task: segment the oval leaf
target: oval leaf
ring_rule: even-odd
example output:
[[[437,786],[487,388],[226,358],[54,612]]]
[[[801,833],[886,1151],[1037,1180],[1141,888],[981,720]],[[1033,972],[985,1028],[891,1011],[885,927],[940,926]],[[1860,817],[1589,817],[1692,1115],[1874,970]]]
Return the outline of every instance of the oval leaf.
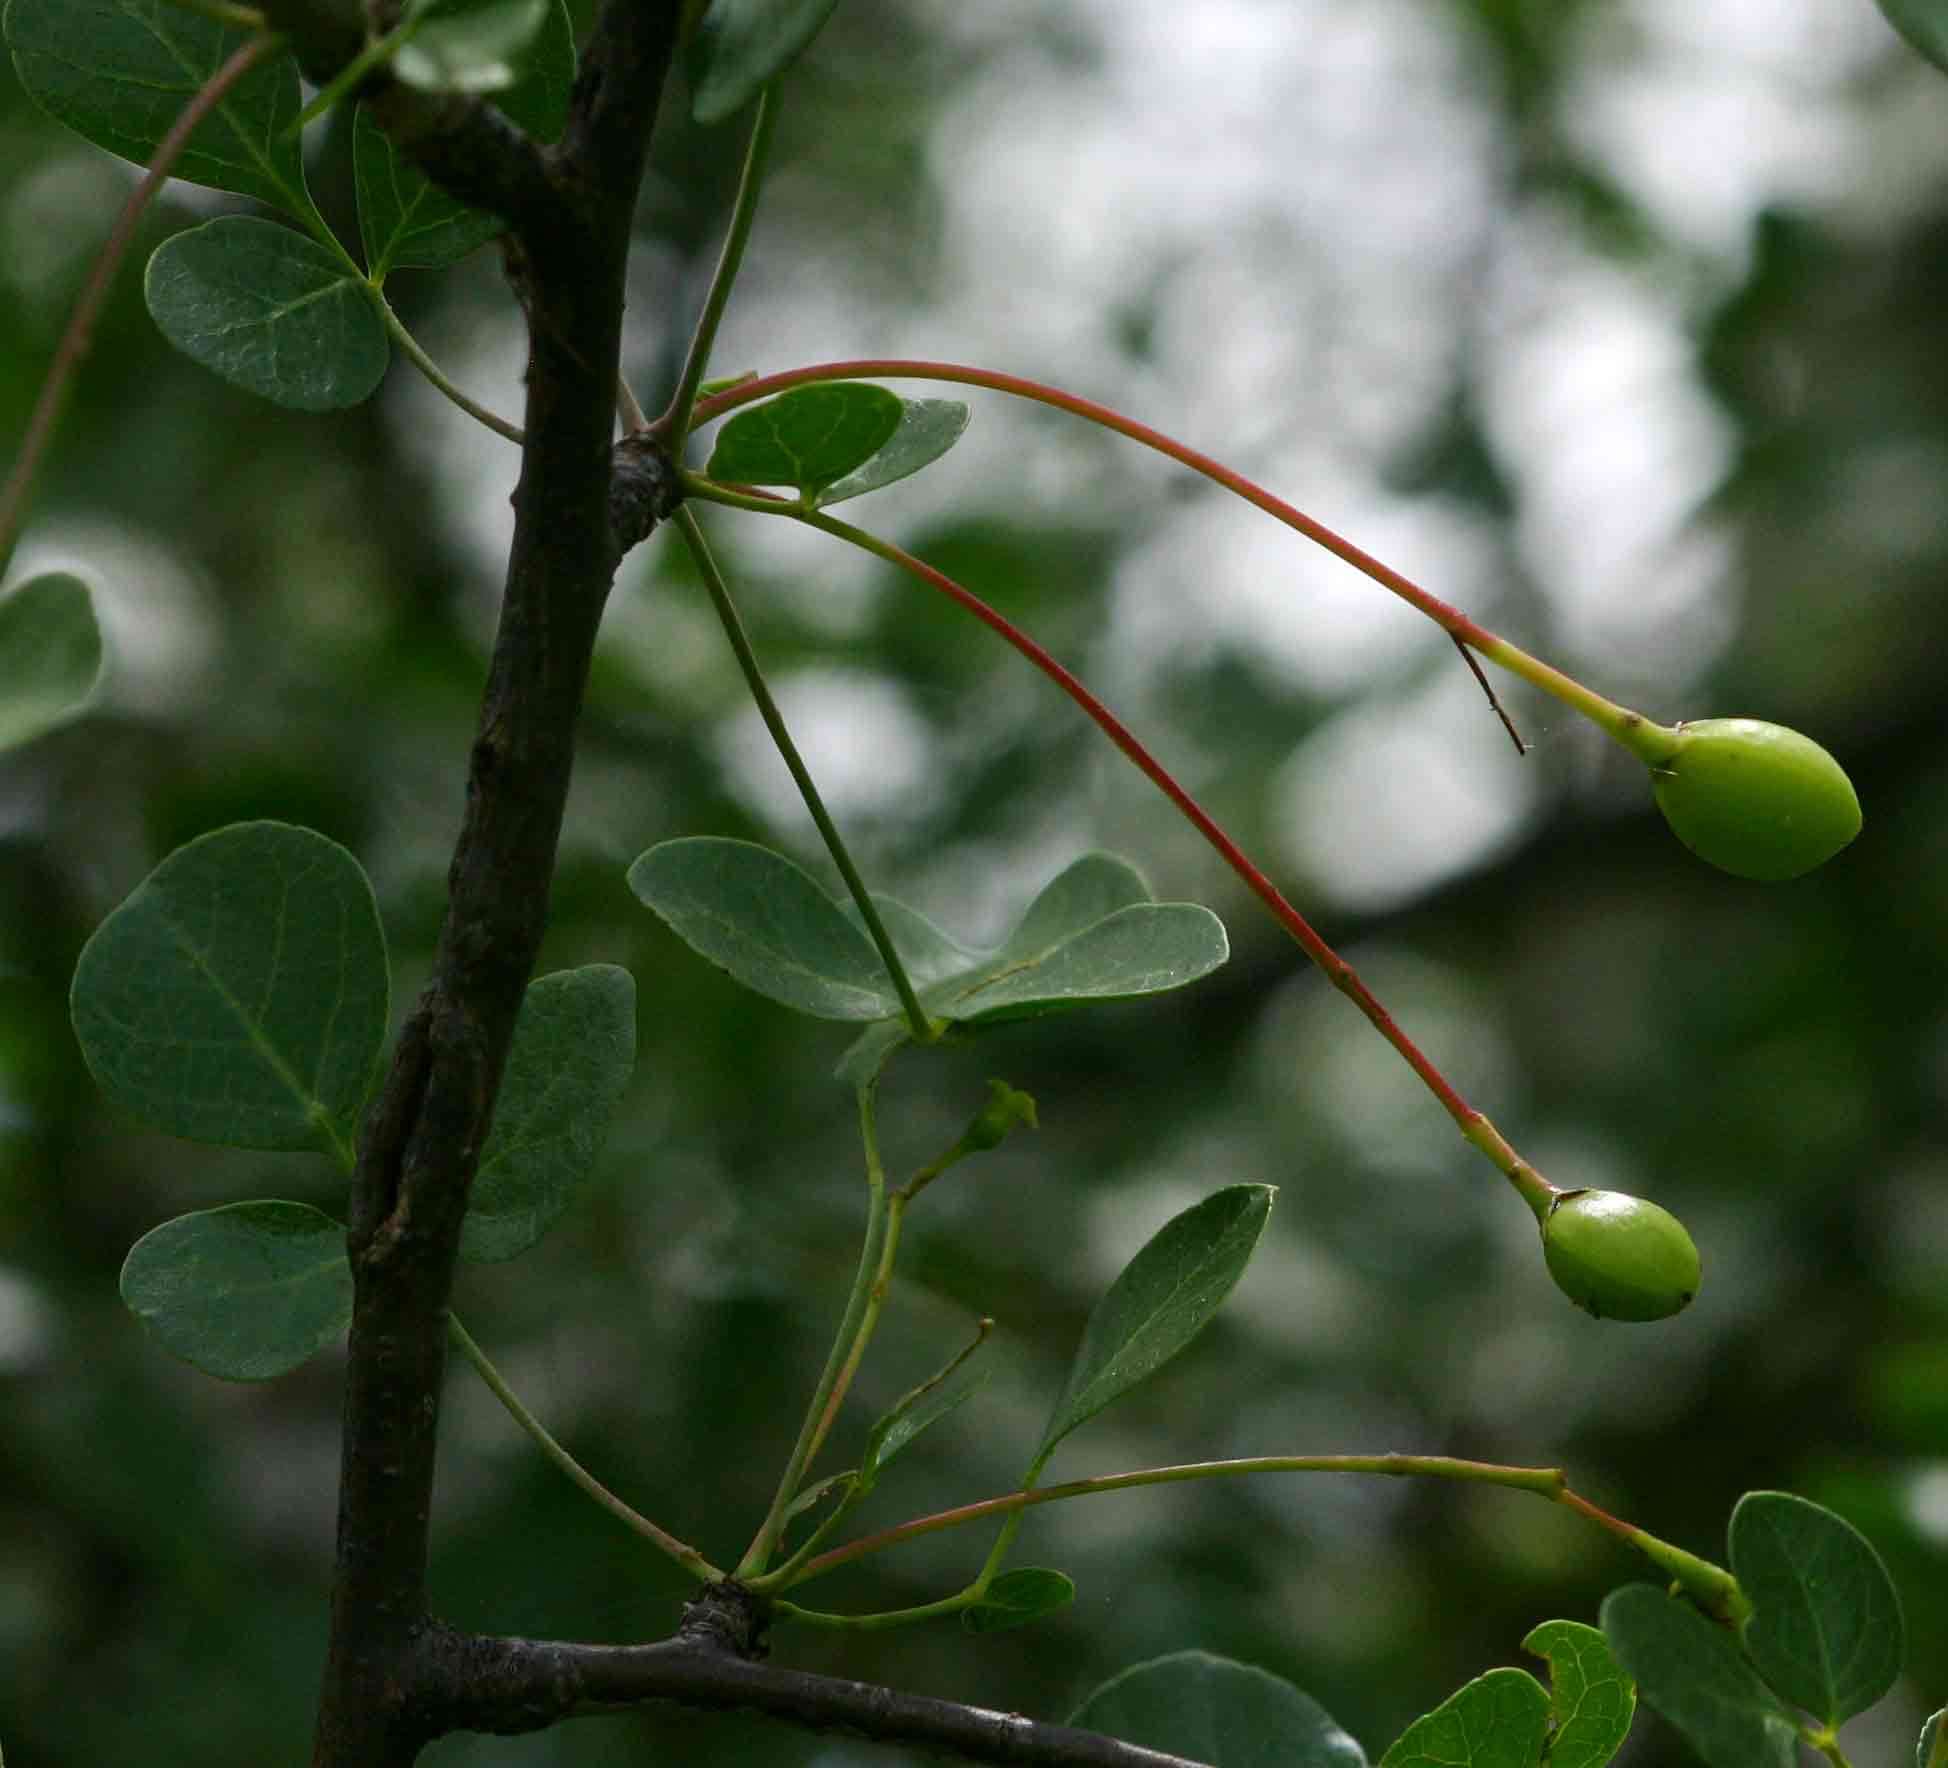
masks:
[[[811,42],[836,8],[837,0],[711,0],[689,47],[688,68],[692,90],[692,114],[696,121],[709,126],[730,118],[790,65]]]
[[[1912,48],[1943,71],[1948,73],[1948,0],[1879,0],[1880,8],[1890,23]]]
[[[349,1166],[356,1120],[374,1075],[386,1027],[389,985],[385,946],[369,882],[349,852],[312,831],[271,821],[230,826],[193,841],[171,855],[99,927],[81,952],[72,987],[72,1018],[81,1049],[96,1080],[116,1103],[158,1128],[189,1139],[271,1150],[328,1147]]]
[[[1687,1602],[1641,1582],[1614,1591],[1601,1606],[1601,1626],[1620,1665],[1636,1682],[1641,1696],[1683,1734],[1710,1768],[1794,1768],[1798,1758],[1796,1724],[1740,1653],[1730,1633],[1704,1618]]]
[[[419,14],[419,21],[392,58],[392,72],[404,83],[427,91],[481,94],[502,92],[516,84],[550,9],[548,0],[434,0]]]
[[[630,974],[616,966],[600,964],[537,978],[526,990],[496,1105],[495,1116],[470,1194],[460,1247],[461,1256],[478,1263],[512,1259],[540,1239],[567,1208],[596,1165],[612,1112],[634,1072],[637,994]]]
[[[1273,1187],[1249,1184],[1227,1187],[1170,1220],[1131,1261],[1090,1314],[1068,1381],[1036,1455],[1036,1472],[1062,1438],[1180,1352],[1201,1331],[1242,1275],[1267,1222],[1274,1194]]]
[[[1550,1714],[1549,1697],[1535,1678],[1518,1669],[1496,1669],[1465,1685],[1438,1708],[1414,1722],[1384,1755],[1379,1768],[1538,1768]]]
[[[361,233],[369,275],[378,283],[396,268],[440,269],[458,261],[505,230],[500,217],[466,206],[443,191],[398,152],[362,103],[356,113],[353,140],[354,176]],[[517,83],[494,95],[493,104],[537,141],[554,142],[564,126],[576,65],[573,29],[563,0],[553,0]]]
[[[899,424],[887,442],[869,459],[818,495],[814,501],[823,508],[883,487],[917,473],[952,448],[965,430],[970,416],[967,405],[955,400],[903,400]]]
[[[169,0],[11,0],[5,15],[6,36],[22,85],[45,111],[98,146],[138,164],[147,163],[190,99],[250,37]],[[313,211],[306,191],[300,141],[285,133],[301,108],[297,65],[289,54],[276,56],[247,75],[197,128],[171,170],[177,178],[263,199],[301,217]]]
[[[809,499],[871,460],[893,436],[903,419],[902,401],[885,388],[858,382],[834,382],[802,387],[732,416],[721,429],[707,467],[707,475],[723,484],[791,485]]]
[[[1010,1630],[1030,1623],[1073,1602],[1076,1593],[1074,1582],[1061,1572],[1042,1568],[1022,1568],[1005,1573],[993,1580],[981,1601],[961,1611],[962,1626],[970,1633],[987,1634]]]
[[[150,260],[144,286],[148,307],[159,328],[178,349],[236,386],[292,409],[319,411],[353,406],[369,396],[383,376],[390,356],[386,332],[366,283],[348,265],[314,240],[265,219],[231,216],[182,233],[163,243]]]
[[[1557,1619],[1534,1628],[1522,1642],[1524,1650],[1549,1662],[1551,1684],[1548,1768],[1601,1768],[1611,1761],[1629,1733],[1634,1714],[1636,1694],[1634,1683],[1616,1662],[1601,1631],[1580,1623]]]
[[[1068,1723],[1136,1745],[1220,1768],[1366,1768],[1366,1758],[1359,1746],[1312,1698],[1284,1680],[1258,1668],[1200,1651],[1184,1651],[1139,1664],[1110,1679],[1090,1694]]]
[[[21,584],[0,598],[0,750],[21,745],[73,718],[84,710],[99,678],[102,656],[101,638],[86,585],[71,575],[49,572]]]
[[[153,1229],[133,1246],[121,1271],[120,1290],[126,1305],[150,1327],[170,1353],[212,1375],[237,1382],[269,1379],[295,1367],[343,1333],[352,1315],[353,1283],[342,1226],[316,1209],[291,1201],[252,1201],[182,1216]]]
[[[1119,856],[1099,851],[1082,855],[1037,894],[1001,949],[1011,957],[1032,957],[1086,930],[1126,907],[1153,902],[1153,894],[1137,869]]]
[[[1850,1523],[1808,1500],[1783,1492],[1753,1492],[1743,1497],[1734,1510],[1729,1532],[1730,1567],[1754,1609],[1743,1629],[1744,1647],[1763,1678],[1779,1693],[1832,1727],[1873,1705],[1893,1686],[1905,1658],[1904,1628],[1897,1593],[1876,1551]]]

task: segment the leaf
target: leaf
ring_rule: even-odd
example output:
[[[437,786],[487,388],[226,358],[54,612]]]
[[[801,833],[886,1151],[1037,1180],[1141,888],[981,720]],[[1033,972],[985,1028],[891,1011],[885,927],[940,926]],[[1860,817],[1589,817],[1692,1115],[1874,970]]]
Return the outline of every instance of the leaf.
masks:
[[[946,399],[903,400],[900,421],[890,438],[869,459],[821,492],[813,501],[825,508],[883,487],[917,473],[956,445],[969,422],[969,408],[963,403]]]
[[[1635,1679],[1641,1696],[1685,1736],[1710,1768],[1796,1768],[1798,1727],[1741,1654],[1730,1632],[1704,1618],[1687,1602],[1640,1582],[1614,1591],[1601,1606],[1601,1626],[1620,1665]]]
[[[1540,1761],[1550,1713],[1550,1698],[1534,1677],[1519,1669],[1495,1669],[1465,1685],[1434,1711],[1415,1721],[1383,1756],[1379,1768],[1535,1768]]]
[[[1850,1523],[1808,1500],[1781,1491],[1745,1494],[1734,1510],[1729,1531],[1730,1567],[1754,1609],[1743,1628],[1744,1647],[1763,1678],[1781,1695],[1833,1727],[1877,1702],[1899,1677],[1906,1649],[1898,1595],[1876,1551]]]
[[[565,1211],[596,1165],[611,1114],[634,1072],[637,992],[629,972],[613,965],[598,964],[536,978],[526,991],[497,1101],[493,1125],[484,1148],[463,1225],[460,1255],[477,1263],[511,1259],[539,1240]]]
[[[733,415],[719,432],[706,472],[719,483],[794,486],[809,500],[874,458],[900,427],[904,408],[901,400],[887,389],[861,382],[833,382],[801,387]]]
[[[789,1522],[814,1507],[837,1488],[856,1484],[858,1477],[856,1470],[846,1470],[826,1477],[799,1492],[783,1512],[782,1522]]]
[[[196,92],[249,37],[169,0],[9,0],[4,30],[23,87],[47,113],[97,145],[138,164],[146,164]],[[305,185],[301,143],[285,132],[302,107],[295,59],[284,53],[249,72],[197,128],[171,171],[177,178],[262,199],[301,217],[314,213]]]
[[[120,1287],[125,1304],[152,1329],[170,1353],[211,1375],[234,1381],[266,1380],[292,1369],[344,1332],[352,1316],[353,1282],[342,1226],[316,1209],[293,1201],[252,1201],[181,1216],[150,1231],[132,1247],[121,1272]]]
[[[90,1069],[111,1100],[156,1127],[189,1139],[271,1150],[329,1147],[349,1166],[355,1123],[375,1073],[386,1026],[389,983],[384,941],[369,881],[350,853],[312,830],[258,821],[223,828],[177,849],[101,924],[80,954],[72,987],[73,1026]]]
[[[855,1092],[876,1080],[893,1053],[911,1039],[911,1028],[903,1018],[882,1020],[867,1027],[847,1050],[835,1068],[835,1077]]]
[[[369,276],[377,283],[398,268],[440,269],[455,263],[505,230],[503,219],[465,205],[441,189],[397,150],[363,104],[357,110],[353,133],[354,174],[361,233]],[[493,96],[494,105],[537,141],[555,142],[564,126],[575,72],[574,31],[563,0],[553,0],[518,81]]]
[[[862,1496],[872,1490],[883,1470],[921,1434],[969,1400],[987,1384],[990,1371],[981,1371],[964,1381],[932,1389],[914,1400],[911,1396],[877,1420],[869,1435],[858,1473],[858,1485]]]
[[[694,950],[758,993],[810,1016],[840,1020],[874,1020],[897,1014],[901,1008],[877,950],[808,874],[786,858],[758,845],[711,836],[668,841],[642,854],[628,870],[633,893]]]
[[[1241,1276],[1267,1222],[1274,1194],[1273,1187],[1247,1184],[1227,1187],[1173,1218],[1141,1249],[1098,1303],[1087,1322],[1070,1375],[1036,1455],[1037,1470],[1062,1438],[1184,1349],[1211,1318]]]
[[[1547,1660],[1551,1671],[1550,1734],[1546,1756],[1549,1768],[1605,1768],[1629,1734],[1636,1700],[1635,1685],[1616,1662],[1600,1630],[1568,1620],[1554,1620],[1535,1627],[1522,1642],[1523,1650]]]
[[[0,599],[0,750],[18,747],[82,713],[99,679],[103,647],[88,588],[78,578],[62,573],[46,573],[20,584]]]
[[[228,216],[171,237],[152,256],[144,282],[150,315],[176,348],[238,387],[295,410],[320,411],[356,405],[370,395],[384,375],[390,354],[386,332],[368,286],[353,268],[315,241],[279,224],[256,217]]]
[[[483,94],[503,91],[518,82],[527,53],[551,12],[550,0],[433,0],[392,58],[392,72],[403,83],[426,91]]]
[[[1917,1744],[1916,1757],[1916,1768],[1938,1768],[1942,1753],[1938,1747],[1943,1726],[1948,1726],[1948,1708],[1944,1708],[1931,1716],[1925,1723]]]
[[[1948,0],[1879,0],[1881,10],[1893,27],[1915,51],[1944,71],[1948,73]]]
[[[835,9],[838,0],[711,0],[689,47],[688,68],[692,91],[692,116],[707,126],[730,118],[789,66],[812,41]]]
[[[1194,1649],[1172,1654],[1128,1668],[1090,1693],[1068,1723],[1138,1746],[1222,1768],[1366,1768],[1366,1758],[1359,1746],[1309,1695],[1264,1670]]]
[[[1002,1574],[993,1580],[982,1600],[961,1611],[962,1626],[972,1634],[991,1634],[1024,1626],[1073,1602],[1076,1593],[1074,1582],[1061,1572],[1042,1568],[1022,1568]]]
[[[1029,956],[1082,932],[1120,910],[1154,901],[1149,887],[1137,870],[1118,856],[1099,851],[1086,854],[1074,861],[1036,896],[1002,949],[1009,956]]]
[[[905,904],[875,893],[873,903],[916,989],[923,989],[941,981],[965,974],[990,956],[963,946]],[[856,904],[848,898],[839,904],[840,911],[865,937],[865,926]]]

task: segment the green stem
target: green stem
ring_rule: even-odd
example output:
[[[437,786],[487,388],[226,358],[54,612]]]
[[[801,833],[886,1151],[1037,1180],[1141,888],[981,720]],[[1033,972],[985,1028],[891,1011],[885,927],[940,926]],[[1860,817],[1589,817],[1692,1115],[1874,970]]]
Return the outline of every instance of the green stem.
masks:
[[[1800,1735],[1803,1742],[1834,1764],[1836,1768],[1852,1768],[1839,1744],[1836,1731],[1830,1726],[1816,1726],[1809,1724],[1801,1724]]]
[[[799,1490],[819,1440],[827,1404],[867,1306],[885,1229],[887,1189],[876,1129],[876,1079],[859,1087],[858,1100],[869,1197],[867,1227],[844,1313],[767,1514],[739,1564],[734,1576],[745,1581],[762,1575],[784,1529],[788,1507]]]
[[[422,20],[416,17],[408,20],[386,35],[369,41],[328,84],[321,88],[284,131],[283,140],[294,140],[313,121],[329,112],[354,91],[377,69],[389,61],[396,51],[414,35]]]
[[[0,492],[0,573],[5,570],[39,464],[52,439],[70,383],[91,345],[94,327],[144,211],[169,174],[196,129],[246,75],[282,46],[282,38],[263,34],[244,44],[228,57],[192,97],[157,146],[141,180],[126,199],[74,307],[39,392],[19,452]]]
[[[1033,380],[953,363],[906,359],[861,359],[815,365],[754,379],[704,400],[693,412],[694,423],[704,423],[748,403],[797,386],[827,381],[867,378],[928,380],[981,387],[1062,410],[1129,438],[1184,465],[1250,503],[1377,582],[1483,656],[1589,718],[1612,737],[1651,764],[1667,757],[1675,740],[1668,730],[1613,702],[1505,640],[1324,525],[1222,463],[1107,406]]]
[[[830,534],[908,572],[985,623],[1068,695],[1211,845],[1337,989],[1351,1000],[1403,1059],[1453,1119],[1466,1139],[1490,1160],[1540,1219],[1559,1191],[1514,1152],[1489,1119],[1467,1102],[1390,1015],[1347,961],[1340,957],[1220,826],[1092,691],[1025,632],[959,583],[892,544],[817,510],[730,491],[687,472],[683,480],[689,495],[775,516],[785,515]]]
[[[907,1608],[860,1615],[851,1615],[808,1609],[780,1599],[772,1604],[773,1615],[780,1620],[793,1620],[819,1627],[857,1631],[886,1630],[956,1613],[974,1604],[986,1592],[971,1585],[954,1596]]]
[[[268,21],[260,9],[251,6],[231,3],[231,0],[174,0],[175,4],[185,10],[194,12],[231,28],[252,32],[265,31]]]
[[[1641,1551],[1687,1592],[1702,1609],[1731,1624],[1739,1625],[1751,1615],[1751,1606],[1733,1575],[1727,1570],[1660,1539],[1598,1507],[1565,1485],[1557,1500]]]
[[[849,1349],[828,1394],[808,1446],[806,1461],[808,1467],[816,1458],[844,1400],[878,1324],[890,1286],[905,1212],[911,1199],[903,1188],[888,1194],[879,1258]]]
[[[652,428],[667,444],[672,458],[680,456],[684,440],[693,424],[693,412],[719,326],[744,255],[754,219],[765,164],[774,132],[777,106],[775,83],[761,92],[725,240],[671,403]]]
[[[821,798],[768,689],[754,651],[724,579],[691,511],[679,507],[673,517],[692,553],[755,704],[859,912],[867,932],[886,967],[915,1040],[923,1044],[933,1042],[938,1033],[925,1012],[869,892]]]
[[[475,1341],[450,1311],[447,1316],[449,1335],[520,1428],[526,1432],[553,1463],[607,1511],[686,1570],[707,1581],[721,1582],[724,1574],[697,1551],[640,1514],[598,1481],[529,1412]]]
[[[518,446],[524,443],[524,430],[474,401],[451,381],[416,341],[376,286],[369,284],[386,328],[408,359],[434,387],[460,409],[496,433]]]

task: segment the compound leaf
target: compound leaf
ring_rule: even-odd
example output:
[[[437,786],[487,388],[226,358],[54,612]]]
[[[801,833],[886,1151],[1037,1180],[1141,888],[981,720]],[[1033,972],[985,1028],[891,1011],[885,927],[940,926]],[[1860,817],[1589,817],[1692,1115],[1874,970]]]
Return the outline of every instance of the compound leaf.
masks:
[[[441,269],[458,261],[505,230],[503,219],[467,206],[441,189],[399,153],[362,103],[358,108],[353,131],[354,176],[361,233],[369,275],[378,283],[396,268]],[[516,83],[492,95],[495,106],[538,141],[554,142],[564,126],[576,66],[573,28],[563,0],[552,0]]]
[[[24,89],[53,117],[97,145],[138,164],[146,164],[194,95],[250,37],[169,0],[9,0],[4,33]],[[311,214],[299,139],[286,131],[301,109],[298,69],[290,54],[280,54],[249,72],[197,128],[171,170],[177,178],[263,199],[301,217]]]
[[[815,37],[835,9],[838,0],[712,0],[690,43],[688,58],[694,120],[707,126],[723,121],[741,109],[796,59]]]
[[[785,857],[752,843],[713,837],[691,837],[666,842],[642,854],[628,870],[633,893],[694,950],[758,993],[812,1017],[855,1021],[883,1019],[898,1013],[901,1007],[880,956],[864,934],[806,872]]]
[[[19,585],[0,598],[0,751],[21,745],[77,716],[85,707],[99,677],[103,647],[88,588],[79,579],[64,573],[45,573]]]
[[[971,1634],[990,1634],[1024,1626],[1073,1602],[1076,1592],[1074,1582],[1061,1572],[1042,1568],[1019,1568],[996,1577],[981,1600],[960,1612],[963,1626]]]
[[[1730,1565],[1754,1611],[1743,1627],[1744,1647],[1761,1675],[1779,1694],[1834,1726],[1876,1703],[1898,1678],[1906,1650],[1898,1595],[1876,1551],[1850,1523],[1806,1499],[1782,1491],[1745,1494],[1734,1510],[1729,1532]]]
[[[1222,1768],[1367,1768],[1362,1749],[1310,1696],[1265,1670],[1193,1649],[1132,1666],[1101,1685],[1087,1697],[1068,1723],[1135,1745]]]
[[[1636,1681],[1641,1697],[1681,1731],[1710,1768],[1796,1768],[1798,1727],[1743,1656],[1729,1632],[1704,1618],[1686,1602],[1650,1584],[1638,1583],[1614,1591],[1601,1606],[1601,1626],[1620,1665]]]
[[[272,821],[233,825],[194,840],[167,858],[98,928],[80,954],[72,987],[72,1017],[79,1044],[96,1080],[116,1103],[159,1129],[190,1139],[273,1151],[327,1147],[349,1165],[356,1121],[375,1073],[386,1026],[389,982],[384,941],[369,881],[350,853],[316,832]]]
[[[1071,1372],[1036,1455],[1037,1470],[1062,1438],[1184,1349],[1211,1318],[1243,1273],[1268,1219],[1275,1190],[1268,1185],[1242,1184],[1223,1189],[1169,1221],[1136,1255],[1097,1304],[1086,1325]]]
[[[150,260],[144,286],[148,307],[160,330],[179,350],[238,387],[295,410],[320,411],[352,406],[367,398],[383,377],[390,356],[386,331],[368,287],[355,270],[313,239],[266,219],[229,215],[165,240]]]
[[[901,418],[891,437],[870,458],[822,491],[814,500],[821,508],[871,492],[917,473],[956,445],[969,421],[969,409],[963,402],[936,399],[902,400]]]
[[[1434,1711],[1416,1720],[1384,1754],[1379,1768],[1538,1768],[1550,1718],[1550,1697],[1533,1677],[1520,1669],[1495,1669],[1465,1685]]]
[[[565,1211],[596,1165],[611,1115],[632,1074],[635,1060],[636,994],[632,976],[617,966],[599,964],[539,977],[526,990],[497,1101],[494,1122],[482,1154],[462,1229],[461,1256],[478,1263],[512,1259],[539,1240]]]
[[[119,1287],[126,1305],[152,1329],[170,1353],[212,1375],[237,1382],[269,1379],[297,1366],[345,1331],[352,1313],[353,1283],[342,1226],[316,1209],[293,1201],[252,1201],[178,1217],[155,1228],[133,1246],[123,1266]]]
[[[873,459],[901,427],[903,402],[887,389],[862,382],[833,382],[801,387],[733,415],[720,430],[706,472],[721,484],[792,485],[810,500]]]
[[[1620,1749],[1629,1732],[1634,1714],[1636,1693],[1632,1679],[1618,1666],[1601,1631],[1584,1624],[1556,1619],[1535,1627],[1522,1642],[1523,1650],[1547,1660],[1550,1668],[1550,1733],[1547,1754],[1548,1768],[1604,1768]]]

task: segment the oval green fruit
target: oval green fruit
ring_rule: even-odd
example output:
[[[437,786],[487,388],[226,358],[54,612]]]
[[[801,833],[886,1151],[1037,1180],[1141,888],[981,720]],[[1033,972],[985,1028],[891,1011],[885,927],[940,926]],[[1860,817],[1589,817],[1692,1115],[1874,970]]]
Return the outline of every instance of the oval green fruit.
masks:
[[[1541,1225],[1545,1259],[1555,1284],[1575,1303],[1596,1317],[1628,1321],[1648,1321],[1666,1318],[1687,1306],[1700,1287],[1701,1265],[1697,1248],[1680,1222],[1660,1206],[1624,1193],[1586,1189],[1562,1193],[1550,1207]]]
[[[1721,718],[1678,724],[1675,749],[1651,768],[1655,797],[1669,825],[1687,847],[1707,861],[1738,876],[1765,881],[1785,880],[1810,871],[1843,849],[1860,831],[1863,816],[1853,786],[1836,760],[1816,742],[1785,727],[1747,718]]]

